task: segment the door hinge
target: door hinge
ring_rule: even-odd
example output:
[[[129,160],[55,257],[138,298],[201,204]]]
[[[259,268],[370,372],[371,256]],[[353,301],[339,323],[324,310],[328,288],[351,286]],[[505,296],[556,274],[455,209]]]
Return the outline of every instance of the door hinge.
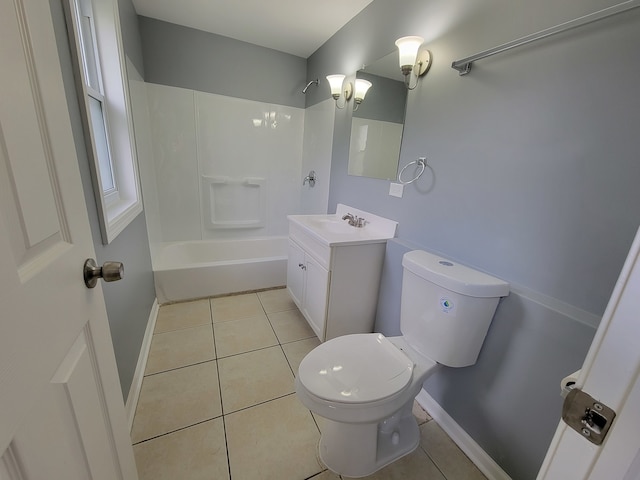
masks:
[[[575,430],[588,440],[597,445],[602,443],[616,415],[616,413],[610,408],[579,389],[575,388],[569,392],[564,401],[562,412],[562,418],[566,424]]]

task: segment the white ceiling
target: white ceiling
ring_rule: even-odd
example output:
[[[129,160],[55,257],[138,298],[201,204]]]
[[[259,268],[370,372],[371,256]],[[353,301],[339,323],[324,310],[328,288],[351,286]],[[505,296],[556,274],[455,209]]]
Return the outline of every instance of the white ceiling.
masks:
[[[307,58],[343,26],[369,4],[373,0],[133,0],[136,11],[141,15],[213,33]]]

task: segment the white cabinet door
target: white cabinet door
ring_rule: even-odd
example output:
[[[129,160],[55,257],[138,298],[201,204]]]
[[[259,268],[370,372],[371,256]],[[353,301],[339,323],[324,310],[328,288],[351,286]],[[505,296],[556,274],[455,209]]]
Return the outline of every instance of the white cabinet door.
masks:
[[[324,342],[325,336],[325,328],[329,283],[329,272],[311,257],[307,255],[305,265],[305,273],[306,275],[303,302],[303,313],[310,323],[311,326],[320,340]]]
[[[304,275],[305,253],[298,245],[291,241],[289,241],[288,253],[287,276],[287,288],[294,301],[300,309],[302,309],[304,288]]]
[[[38,0],[0,1],[0,190],[0,479],[124,480],[137,478],[101,286],[89,290],[84,286],[82,270],[85,259],[94,256],[94,252],[64,89],[49,2]]]

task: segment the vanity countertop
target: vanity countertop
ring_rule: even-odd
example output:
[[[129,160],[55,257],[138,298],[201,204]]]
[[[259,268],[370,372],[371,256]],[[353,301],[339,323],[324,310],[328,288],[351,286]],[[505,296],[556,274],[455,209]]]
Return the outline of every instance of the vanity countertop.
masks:
[[[305,215],[289,215],[288,218],[292,226],[294,225],[313,237],[318,241],[328,246],[367,244],[368,243],[382,243],[395,236],[397,222],[360,210],[340,204],[339,203],[335,214]],[[350,214],[364,219],[364,227],[350,226],[347,220],[341,220],[345,214]]]

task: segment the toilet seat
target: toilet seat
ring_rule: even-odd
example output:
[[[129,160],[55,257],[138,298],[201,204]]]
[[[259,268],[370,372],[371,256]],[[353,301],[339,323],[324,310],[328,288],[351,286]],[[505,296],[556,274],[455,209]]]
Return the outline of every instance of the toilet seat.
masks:
[[[301,363],[299,369],[298,380],[310,394],[324,401],[349,405],[378,402],[401,393],[411,384],[414,362],[381,334],[355,334],[335,338],[320,345],[306,356]]]

